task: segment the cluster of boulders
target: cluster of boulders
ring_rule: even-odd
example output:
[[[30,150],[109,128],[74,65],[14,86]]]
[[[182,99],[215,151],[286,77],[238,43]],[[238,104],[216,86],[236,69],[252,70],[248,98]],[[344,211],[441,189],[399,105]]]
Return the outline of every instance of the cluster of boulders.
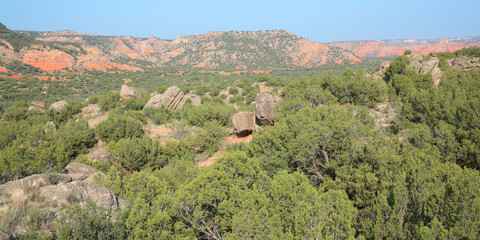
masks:
[[[188,99],[191,99],[193,105],[200,106],[200,98],[193,94],[184,94],[176,85],[171,87],[167,88],[165,92],[161,94],[154,93],[150,99],[145,106],[146,107],[158,108],[163,105],[173,110],[181,109],[184,105]]]
[[[267,125],[273,125],[275,118],[274,110],[275,106],[275,100],[269,93],[265,93],[258,94],[255,102],[256,104],[256,108],[254,112],[249,112],[245,111],[239,112],[233,115],[232,120],[234,131],[238,134],[246,134],[257,130],[258,126]]]
[[[17,180],[8,182],[0,186],[0,201],[18,203],[23,203],[28,199],[32,199],[31,195],[35,194],[37,199],[41,199],[50,203],[59,205],[64,204],[78,203],[82,205],[92,200],[105,207],[117,208],[126,204],[125,200],[119,199],[115,196],[113,192],[101,185],[93,183],[94,176],[99,171],[90,166],[76,162],[72,162],[65,167],[63,173],[55,174],[36,174]]]

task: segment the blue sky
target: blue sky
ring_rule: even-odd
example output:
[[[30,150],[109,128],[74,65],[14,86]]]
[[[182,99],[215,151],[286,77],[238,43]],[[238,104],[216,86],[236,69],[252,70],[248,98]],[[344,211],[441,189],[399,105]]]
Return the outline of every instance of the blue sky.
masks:
[[[293,33],[318,42],[360,40],[403,39],[407,38],[422,39],[480,36],[480,0],[447,1],[441,0],[421,0],[348,1],[344,0],[332,1],[304,1],[300,0],[282,1],[249,1],[192,1],[174,0],[168,1],[138,0],[134,1],[110,0],[77,0],[4,0],[1,5],[0,21],[10,29],[44,31],[71,30],[79,32],[106,35],[128,35],[136,37],[148,37],[153,36],[164,39],[172,39],[180,35],[201,34],[210,31],[287,29]]]

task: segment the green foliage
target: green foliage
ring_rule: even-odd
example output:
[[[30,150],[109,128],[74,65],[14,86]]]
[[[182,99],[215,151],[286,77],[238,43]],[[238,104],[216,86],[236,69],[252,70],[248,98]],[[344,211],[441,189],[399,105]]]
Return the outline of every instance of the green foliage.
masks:
[[[471,47],[467,48],[464,48],[456,51],[453,53],[457,56],[461,56],[470,57],[479,58],[480,56],[480,47]]]
[[[160,86],[161,87],[158,87],[156,92],[158,93],[156,94],[162,94],[166,91],[168,87],[166,86]]]
[[[203,86],[198,86],[195,91],[195,95],[196,94],[200,96],[202,96],[209,91],[209,88],[206,86],[201,85]]]
[[[57,235],[59,239],[117,239],[122,236],[124,230],[120,223],[114,223],[111,221],[112,217],[112,213],[110,209],[105,209],[97,205],[93,202],[90,202],[83,208],[76,204],[74,204],[64,209],[60,216],[55,222],[55,226],[57,231]]]
[[[212,88],[209,92],[209,95],[212,97],[217,97],[219,95],[220,91],[218,87],[216,87]]]
[[[185,93],[183,94],[188,94],[190,92],[190,88],[188,87],[182,87],[181,90],[181,92]]]
[[[102,111],[108,111],[117,107],[120,102],[120,94],[117,92],[111,92],[99,98],[98,102],[99,106]]]
[[[204,126],[208,122],[215,120],[222,126],[231,126],[231,116],[235,113],[235,109],[232,106],[224,104],[222,100],[220,102],[214,101],[209,101],[204,103],[200,106],[191,109],[187,116],[187,119],[190,124],[198,126]]]
[[[117,141],[123,138],[132,138],[141,137],[143,133],[142,127],[142,123],[140,121],[124,116],[113,116],[108,118],[109,119],[98,124],[95,129],[96,134],[102,139],[113,141]]]
[[[143,111],[147,117],[148,116],[151,120],[152,119],[155,124],[165,124],[170,122],[175,118],[176,114],[174,111],[169,108],[163,105],[158,108],[146,107]]]
[[[4,120],[9,121],[18,121],[26,118],[27,116],[27,110],[28,104],[24,102],[20,101],[19,102],[15,102],[15,104],[8,108],[1,116]]]
[[[221,142],[226,135],[227,135],[228,131],[215,120],[208,122],[204,123],[204,125],[200,131],[199,131],[193,136],[185,141],[188,141],[191,148],[199,150],[200,152],[204,152],[208,155],[212,154],[218,150]]]
[[[110,144],[107,150],[112,154],[119,157],[120,162],[124,168],[130,171],[137,171],[154,160],[159,154],[160,149],[158,141],[152,141],[148,136],[144,136],[141,138],[123,138],[117,141]]]
[[[19,52],[23,47],[33,45],[33,44],[44,45],[44,43],[33,38],[20,33],[15,32],[9,29],[4,25],[0,22],[0,38],[5,40],[13,46],[14,50],[14,51]]]
[[[238,94],[238,88],[236,87],[230,87],[229,90],[229,94],[234,95]]]
[[[385,74],[387,78],[388,79],[392,78],[395,74],[400,74],[404,72],[406,68],[409,64],[410,63],[408,57],[404,55],[398,57],[393,61],[391,62],[390,66],[386,69]]]

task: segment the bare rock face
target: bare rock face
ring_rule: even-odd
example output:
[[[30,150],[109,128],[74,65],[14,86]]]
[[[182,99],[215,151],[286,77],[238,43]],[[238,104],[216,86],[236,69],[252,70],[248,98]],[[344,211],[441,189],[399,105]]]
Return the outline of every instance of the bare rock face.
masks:
[[[179,109],[181,109],[187,100],[189,98],[182,92],[181,92],[179,88],[175,86],[172,86],[167,89],[163,94],[157,94],[150,98],[150,99],[145,106],[145,108],[148,107],[158,108],[162,105],[174,110]]]
[[[65,101],[58,101],[56,102],[52,104],[51,104],[50,108],[54,109],[57,113],[58,112],[65,107],[68,103]]]
[[[54,185],[46,186],[40,189],[40,195],[47,199],[51,201],[55,201],[58,203],[71,203],[76,202],[82,204],[84,204],[89,201],[94,201],[98,204],[107,207],[117,208],[122,204],[112,192],[104,186],[92,183],[76,181],[72,182],[66,183],[61,183]]]
[[[232,120],[234,128],[236,133],[244,133],[254,131],[258,130],[255,121],[255,113],[253,112],[242,111],[237,113],[233,115]]]
[[[439,59],[434,57],[427,61],[422,57],[424,56],[419,53],[415,53],[417,54],[414,54],[409,57],[410,63],[409,67],[413,67],[416,69],[417,73],[424,74],[429,73],[432,75],[434,84],[437,85],[440,83],[441,77],[443,73],[440,69],[439,66]]]
[[[66,174],[67,174],[71,177],[73,181],[81,181],[90,176],[98,172],[95,168],[87,165],[75,162],[72,162],[66,166],[64,170]]]
[[[45,103],[43,102],[31,102],[31,106],[28,107],[29,112],[30,111],[36,109],[42,111],[46,110],[46,106],[47,107]]]
[[[256,105],[255,114],[257,118],[259,123],[262,125],[273,125],[275,118],[274,110],[275,104],[274,98],[268,93],[262,93],[257,95],[256,101]]]
[[[186,95],[186,98],[190,99],[193,106],[200,106],[201,104],[201,97],[195,94],[190,93]]]
[[[100,106],[99,108],[98,104],[90,104],[88,105],[82,109],[82,115],[85,119],[86,118],[90,116],[94,116],[100,113]]]
[[[120,96],[125,99],[130,98],[140,98],[142,97],[140,93],[134,88],[133,87],[129,87],[126,85],[122,85],[121,91],[120,92]]]
[[[480,68],[480,64],[473,60],[462,57],[457,57],[459,58],[454,58],[451,63],[451,68],[454,69],[458,69],[462,70],[467,71],[471,68]]]
[[[90,155],[89,159],[92,161],[103,161],[111,163],[113,163],[116,159],[113,155],[103,150],[97,150]]]
[[[385,74],[384,74],[388,67],[390,66],[391,62],[392,61],[384,61],[386,62],[382,62],[379,67],[379,70],[377,71],[377,75],[381,77],[381,78],[385,77]]]
[[[108,115],[106,114],[101,116],[100,116],[96,118],[88,120],[88,125],[90,128],[94,128],[100,123],[106,120],[108,120]]]

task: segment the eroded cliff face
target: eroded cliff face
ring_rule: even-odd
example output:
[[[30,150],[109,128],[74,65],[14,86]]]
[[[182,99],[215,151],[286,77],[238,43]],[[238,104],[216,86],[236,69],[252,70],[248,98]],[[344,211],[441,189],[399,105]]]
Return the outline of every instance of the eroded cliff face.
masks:
[[[374,41],[358,41],[336,42],[329,43],[326,45],[337,47],[351,51],[361,57],[385,57],[402,55],[406,50],[410,50],[414,53],[421,53],[425,55],[436,52],[453,52],[465,48],[475,46],[480,46],[480,42],[475,42],[471,40],[462,41],[461,37],[456,39],[442,39],[437,41],[417,40],[406,39],[404,40]],[[462,42],[469,42],[467,43],[460,43]]]
[[[157,66],[182,66],[202,68],[229,67],[243,69],[253,66],[259,66],[266,67],[284,65],[293,65],[311,67],[332,63],[340,64],[362,62],[361,58],[346,50],[310,41],[284,30],[272,30],[268,31],[248,31],[208,32],[202,35],[193,35],[177,37],[173,40],[164,40],[151,37],[147,39],[135,38],[129,36],[111,37],[77,33],[71,31],[51,32],[23,32],[50,45],[46,46],[28,46],[18,54],[2,45],[0,50],[11,62],[19,58],[25,63],[49,72],[65,69],[75,70],[90,69],[105,71],[116,69],[127,71],[141,70],[141,66],[134,60],[141,60],[150,62]],[[56,46],[60,46],[53,48],[48,46]]]
[[[23,63],[31,65],[44,71],[50,72],[67,68],[67,69],[72,67],[74,63],[74,58],[70,55],[62,51],[54,49],[48,48],[44,48],[40,46],[34,46],[21,52],[21,56],[22,54],[21,60]]]

